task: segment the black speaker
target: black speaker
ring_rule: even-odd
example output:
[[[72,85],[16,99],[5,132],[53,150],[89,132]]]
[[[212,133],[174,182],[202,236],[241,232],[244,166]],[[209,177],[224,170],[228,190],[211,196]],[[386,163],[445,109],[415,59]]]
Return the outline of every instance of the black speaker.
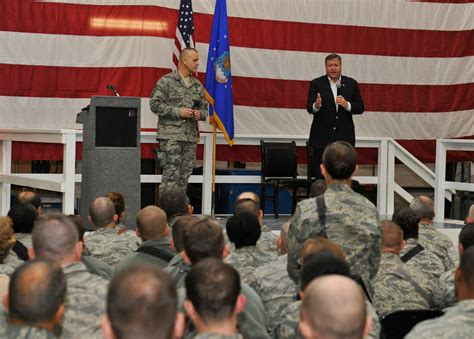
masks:
[[[119,107],[96,107],[96,147],[137,147],[137,111],[135,108]]]

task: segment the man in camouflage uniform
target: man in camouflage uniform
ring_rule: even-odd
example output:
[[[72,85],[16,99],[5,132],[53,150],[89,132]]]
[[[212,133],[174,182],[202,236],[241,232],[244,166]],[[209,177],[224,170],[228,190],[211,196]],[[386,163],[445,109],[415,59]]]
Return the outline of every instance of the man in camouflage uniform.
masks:
[[[325,247],[326,244],[318,240],[323,238],[308,240],[303,250],[305,257],[302,257],[303,266],[301,275],[301,290],[299,294],[302,299],[307,286],[315,279],[321,276],[332,274],[342,275],[350,278],[350,270],[343,257],[341,257],[339,251],[334,251],[333,247]],[[285,338],[300,338],[299,333],[298,324],[300,320],[300,312],[301,300],[290,302],[281,312],[280,312],[274,337],[282,339]],[[372,318],[372,326],[367,338],[379,338],[381,329],[380,322],[375,310],[371,303],[365,299],[367,314]],[[319,250],[312,252],[316,249],[315,244],[319,245]]]
[[[178,298],[176,288],[172,280],[167,273],[155,267],[139,264],[128,267],[113,277],[108,290],[107,299],[107,312],[102,323],[102,332],[105,339],[122,338],[161,338],[166,339],[181,338],[183,333],[183,317],[178,312]]]
[[[455,252],[453,244],[449,237],[437,230],[432,223],[435,215],[434,210],[434,203],[429,197],[422,195],[412,200],[410,207],[415,213],[420,220],[419,222],[418,239],[420,244],[438,257],[443,263],[445,272],[454,269],[455,265]]]
[[[471,246],[465,250],[461,258],[460,266],[457,269],[455,275],[455,285],[457,294],[459,301],[455,306],[446,310],[444,315],[435,319],[425,321],[419,324],[405,337],[409,339],[428,338],[456,338],[460,339],[473,337],[474,329],[474,247]]]
[[[172,257],[176,254],[170,247],[170,238],[166,215],[164,211],[158,207],[152,205],[144,208],[137,214],[136,221],[137,226],[136,231],[139,236],[143,241],[135,253],[130,254],[116,266],[115,273],[119,272],[129,265],[146,264],[153,265],[160,268],[165,268]]]
[[[249,276],[258,268],[267,263],[271,262],[277,258],[276,252],[265,252],[257,248],[256,244],[261,234],[259,222],[255,214],[247,212],[242,212],[231,217],[227,220],[226,227],[227,235],[229,239],[235,246],[235,248],[225,260],[228,263],[238,270],[243,282],[248,282]]]
[[[94,225],[95,231],[87,233],[85,238],[85,242],[92,256],[102,260],[113,269],[122,260],[128,255],[135,251],[138,246],[136,242],[129,238],[121,235],[116,228],[117,216],[115,213],[115,208],[111,200],[105,197],[99,197],[92,202],[89,209],[89,221]]]
[[[186,277],[186,296],[187,300],[183,303],[187,314],[192,320],[198,334],[193,338],[206,339],[243,339],[242,334],[238,333],[237,324],[237,315],[243,311],[245,307],[245,297],[241,293],[241,284],[238,272],[231,266],[215,258],[207,258],[194,265]]]
[[[243,211],[254,213],[258,217],[261,228],[261,235],[257,243],[257,247],[263,251],[271,252],[275,253],[277,251],[276,244],[277,237],[263,222],[263,211],[259,208],[260,204],[260,200],[257,194],[253,192],[243,192],[236,198],[236,204],[234,213],[237,214]],[[252,204],[247,200],[251,200],[255,204]]]
[[[366,337],[370,329],[371,324],[370,317],[367,312],[362,291],[358,285],[351,279],[347,277],[339,275],[327,275],[314,279],[306,288],[301,306],[301,313],[300,328],[302,335],[306,338],[361,338]]]
[[[427,248],[418,247],[422,250],[417,252],[417,246],[419,246],[418,237],[419,219],[413,210],[407,207],[396,210],[391,219],[403,229],[403,237],[405,244],[400,253],[401,260],[402,258],[406,265],[424,274],[428,275],[429,278],[438,279],[445,271],[443,263],[436,255]],[[404,257],[406,255],[412,257],[410,258]]]
[[[67,282],[67,288],[62,335],[66,338],[72,337],[77,331],[89,328],[100,329],[100,320],[105,310],[104,302],[108,285],[108,281],[97,275],[90,273],[87,268],[80,260],[82,252],[82,243],[78,241],[78,234],[75,226],[70,219],[61,214],[48,214],[41,217],[36,223],[33,232],[33,247],[30,251],[30,258],[40,258],[50,260],[62,266]]]
[[[162,168],[162,179],[159,189],[161,193],[173,187],[185,192],[187,188],[188,178],[192,172],[196,156],[196,142],[199,137],[198,120],[206,120],[208,116],[208,105],[205,98],[202,84],[193,76],[197,71],[199,64],[199,54],[194,48],[185,48],[180,55],[178,69],[162,77],[155,86],[151,94],[150,103],[151,111],[158,115],[158,126],[157,139],[159,143],[158,159]]]
[[[444,309],[455,305],[458,299],[456,298],[454,286],[455,277],[455,273],[456,269],[454,267],[453,269],[442,274],[439,280],[439,293],[436,299],[436,305],[440,308]],[[461,258],[465,250],[469,247],[474,245],[474,224],[466,224],[461,230],[459,234],[459,240],[458,249],[459,255]]]
[[[270,332],[272,333],[279,319],[283,309],[295,300],[297,291],[294,283],[289,276],[286,268],[288,256],[286,243],[290,221],[289,220],[282,225],[279,238],[277,239],[278,249],[281,255],[273,261],[263,265],[253,272],[248,278],[248,283],[257,293],[261,298],[269,318],[270,326]]]
[[[327,188],[324,194],[317,198],[312,198],[299,202],[293,215],[289,231],[288,242],[288,273],[295,282],[299,281],[298,256],[304,242],[311,237],[320,236],[326,237],[340,245],[347,255],[347,261],[353,272],[360,274],[367,285],[378,269],[380,257],[380,229],[378,223],[378,217],[376,208],[371,202],[361,195],[354,192],[350,187],[351,177],[357,170],[357,155],[355,149],[348,142],[337,141],[326,147],[323,156],[323,162],[321,169],[327,183]],[[323,221],[317,208],[322,209],[323,201],[326,208]]]
[[[183,239],[184,247],[183,260],[192,266],[207,258],[215,258],[221,260],[227,255],[227,251],[222,230],[220,226],[215,221],[208,217],[194,217],[191,222],[187,223],[184,230]],[[267,331],[268,323],[264,307],[260,298],[252,288],[245,283],[241,283],[241,293],[247,297],[247,303],[244,311],[238,315],[238,327],[250,338],[269,338]],[[180,274],[180,279],[185,278],[189,270]],[[184,294],[184,287],[177,290],[179,295]]]
[[[64,312],[64,302],[66,294],[66,279],[60,266],[52,262],[40,259],[36,259],[27,262],[16,270],[12,275],[9,285],[9,291],[5,298],[7,302],[5,312],[0,309],[0,337],[5,338],[26,338],[31,339],[54,338],[60,334],[61,330],[61,322]],[[5,319],[7,313],[9,319]]]
[[[402,262],[399,256],[403,243],[403,232],[400,226],[393,222],[387,221],[382,222],[382,253],[379,268],[376,277],[372,280],[372,284],[374,292],[373,301],[379,315],[385,315],[397,311],[407,309],[416,310],[429,309],[434,307],[434,298],[437,292],[434,280],[429,279],[427,275],[423,274]]]

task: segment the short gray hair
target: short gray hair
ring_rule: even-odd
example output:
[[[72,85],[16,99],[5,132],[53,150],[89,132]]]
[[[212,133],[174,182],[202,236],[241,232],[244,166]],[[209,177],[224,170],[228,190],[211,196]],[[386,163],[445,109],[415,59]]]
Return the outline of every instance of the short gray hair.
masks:
[[[433,219],[435,215],[434,210],[434,204],[432,200],[428,197],[423,195],[413,199],[413,200],[410,204],[410,209],[412,209],[416,214],[418,218],[423,219],[428,219],[432,220]]]

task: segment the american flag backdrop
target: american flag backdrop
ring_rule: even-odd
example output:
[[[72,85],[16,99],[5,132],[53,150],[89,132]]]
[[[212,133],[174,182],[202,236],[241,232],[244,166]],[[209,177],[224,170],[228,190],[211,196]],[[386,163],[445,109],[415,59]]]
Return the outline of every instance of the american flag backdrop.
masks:
[[[426,146],[433,146],[435,138],[474,137],[474,2],[466,0],[436,0],[414,1],[388,0],[227,0],[232,63],[235,134],[276,135],[308,135],[312,118],[305,110],[309,80],[324,74],[324,57],[331,52],[342,54],[343,73],[358,80],[367,111],[355,118],[357,136],[394,137],[421,159],[433,160],[434,150]],[[112,83],[122,95],[142,97],[142,128],[156,127],[156,116],[149,111],[148,97],[157,80],[172,69],[180,4],[180,0],[70,0],[36,1],[0,1],[0,121],[0,127],[45,128],[77,128],[74,115],[87,105],[92,95],[111,95],[105,85]],[[200,78],[204,83],[214,0],[196,0],[192,3],[194,10],[194,42],[201,55]],[[201,128],[211,130],[210,126],[202,123]]]
[[[173,63],[176,69],[179,64],[179,56],[183,49],[187,47],[195,47],[193,39],[194,27],[193,13],[192,4],[191,0],[181,0],[180,2],[178,18],[176,30],[176,34],[174,42],[173,53]]]

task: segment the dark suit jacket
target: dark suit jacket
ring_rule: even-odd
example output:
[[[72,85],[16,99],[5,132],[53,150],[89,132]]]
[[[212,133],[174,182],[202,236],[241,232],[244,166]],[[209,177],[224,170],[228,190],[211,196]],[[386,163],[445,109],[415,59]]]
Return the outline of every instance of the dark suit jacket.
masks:
[[[364,110],[364,104],[358,86],[357,81],[349,77],[341,76],[341,84],[340,93],[351,105],[351,113],[340,106],[337,112],[333,95],[327,75],[311,80],[309,90],[307,104],[307,111],[314,115],[310,133],[309,141],[312,147],[316,149],[323,149],[332,142],[341,140],[346,141],[355,146],[355,136],[354,125],[352,117],[353,114],[362,114]],[[322,100],[322,105],[319,111],[315,113],[313,111],[313,105],[317,97],[317,93],[320,93]]]

